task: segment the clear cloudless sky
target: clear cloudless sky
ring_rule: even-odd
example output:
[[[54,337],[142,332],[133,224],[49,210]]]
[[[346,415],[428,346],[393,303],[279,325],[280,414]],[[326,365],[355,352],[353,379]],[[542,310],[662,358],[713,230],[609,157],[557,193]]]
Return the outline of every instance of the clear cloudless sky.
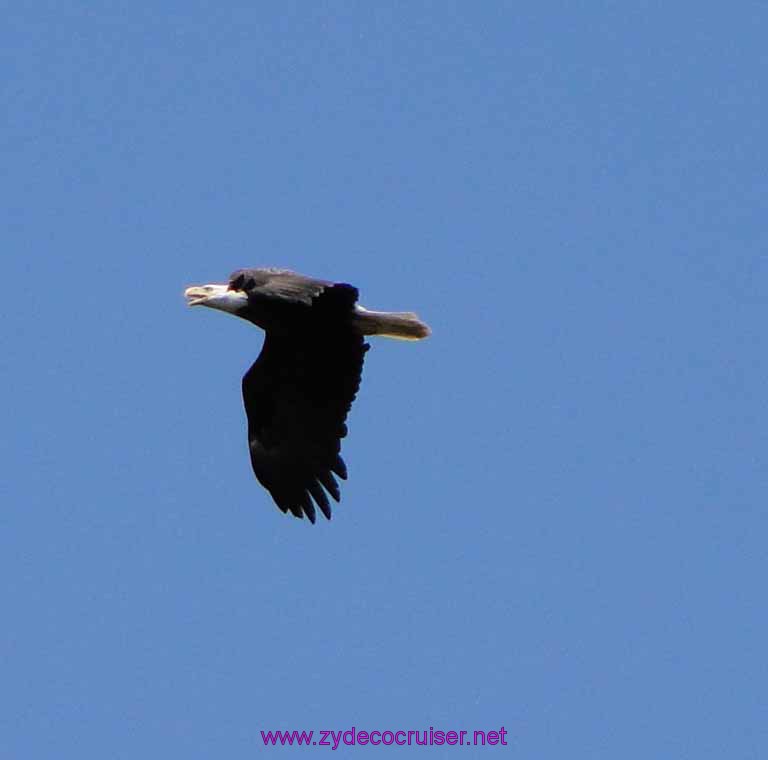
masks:
[[[768,10],[763,3],[631,2],[158,2],[45,2],[4,4],[0,26],[2,191],[0,575],[0,758],[244,758],[329,753],[328,747],[264,749],[261,730],[507,730],[508,747],[341,747],[336,755],[603,759],[768,757],[766,678],[768,290],[767,171]],[[261,348],[262,332],[227,315],[184,306],[184,286],[219,281],[245,266],[280,266],[357,285],[368,308],[418,311],[434,332],[424,343],[374,342],[343,450],[351,474],[332,521],[313,525],[282,515],[252,477],[239,381]]]

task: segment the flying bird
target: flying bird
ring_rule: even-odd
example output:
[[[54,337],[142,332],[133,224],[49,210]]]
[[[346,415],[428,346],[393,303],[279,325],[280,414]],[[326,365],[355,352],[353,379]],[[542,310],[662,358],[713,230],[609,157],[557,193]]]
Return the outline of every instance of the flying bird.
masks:
[[[348,434],[345,421],[359,387],[365,354],[370,347],[363,336],[376,335],[415,341],[429,336],[430,328],[413,313],[370,311],[357,304],[358,290],[351,285],[310,278],[286,269],[237,269],[226,284],[211,284],[186,288],[185,295],[189,306],[205,306],[233,314],[265,330],[265,337],[261,353],[242,379],[242,392],[247,421],[250,458],[257,480],[268,490],[280,510],[315,523],[316,505],[328,520],[332,517],[328,494],[338,503],[341,493],[335,476],[347,480],[347,468],[340,454],[341,440]]]

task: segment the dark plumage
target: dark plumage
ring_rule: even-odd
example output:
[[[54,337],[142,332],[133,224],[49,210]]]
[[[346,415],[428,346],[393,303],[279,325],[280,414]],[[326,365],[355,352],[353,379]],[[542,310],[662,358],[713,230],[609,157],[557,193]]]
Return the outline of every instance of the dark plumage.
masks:
[[[262,352],[243,378],[242,389],[247,420],[250,456],[255,475],[282,511],[315,522],[316,506],[330,520],[331,510],[327,494],[338,502],[341,495],[336,477],[347,479],[346,465],[340,455],[341,439],[347,435],[346,418],[359,388],[365,352],[369,349],[363,335],[384,335],[414,340],[428,336],[429,328],[412,313],[373,312],[356,305],[358,291],[354,286],[310,278],[284,269],[246,269],[233,272],[227,285],[208,285],[185,290],[190,305],[205,305],[232,313],[266,330]]]

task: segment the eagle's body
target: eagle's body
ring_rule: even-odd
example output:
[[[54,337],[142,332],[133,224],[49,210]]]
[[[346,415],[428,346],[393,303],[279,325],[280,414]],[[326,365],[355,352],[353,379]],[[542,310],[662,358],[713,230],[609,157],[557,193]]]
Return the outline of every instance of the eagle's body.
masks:
[[[246,269],[233,272],[227,285],[208,285],[185,290],[190,305],[205,305],[235,314],[261,327],[266,333],[262,352],[241,381],[248,424],[248,437],[251,461],[256,478],[269,491],[280,510],[315,521],[315,504],[329,520],[332,513],[326,492],[338,502],[341,496],[335,475],[346,480],[346,467],[340,455],[341,439],[347,435],[345,420],[358,389],[367,345],[363,335],[384,335],[414,340],[429,336],[429,328],[412,313],[370,312],[357,305],[358,290],[351,285],[310,278],[287,270],[269,269]]]

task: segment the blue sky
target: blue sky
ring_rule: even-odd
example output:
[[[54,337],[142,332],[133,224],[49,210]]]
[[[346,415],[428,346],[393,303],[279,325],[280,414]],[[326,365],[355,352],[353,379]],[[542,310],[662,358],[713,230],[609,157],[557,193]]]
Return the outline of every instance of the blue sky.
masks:
[[[508,748],[357,748],[344,753],[527,758],[763,758],[766,752],[766,554],[767,426],[766,10],[761,4],[489,2],[44,3],[8,5],[2,26],[3,287],[0,592],[0,753],[4,757],[149,758],[321,754],[329,749],[263,749],[261,730],[508,729]],[[222,280],[236,267],[273,265],[356,284],[369,308],[416,310],[433,326],[433,338],[419,344],[378,341],[370,353],[344,452],[351,474],[332,522],[311,526],[280,514],[250,474],[239,383],[262,345],[259,330],[226,315],[186,308],[180,293],[189,284]]]

